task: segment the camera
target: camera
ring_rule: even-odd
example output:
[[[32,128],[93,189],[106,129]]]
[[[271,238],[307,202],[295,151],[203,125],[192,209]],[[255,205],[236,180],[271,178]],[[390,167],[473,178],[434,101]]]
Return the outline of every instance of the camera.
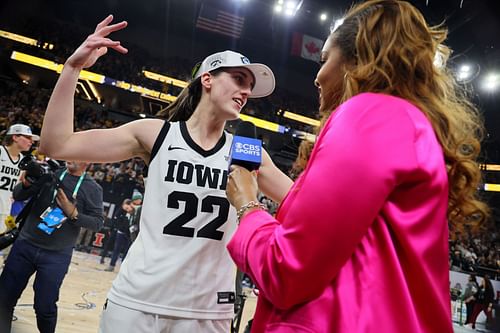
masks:
[[[55,171],[61,167],[61,166],[56,160],[48,159],[45,163],[37,161],[35,157],[30,153],[28,153],[20,160],[19,165],[19,169],[26,171],[25,176],[26,180],[33,184],[43,176],[43,175],[50,174],[52,175]]]
[[[1,250],[7,247],[13,243],[19,234],[19,230],[16,226],[16,228],[10,230],[0,235],[0,250]]]
[[[54,172],[62,166],[56,161],[50,159],[44,162],[39,162],[29,151],[19,162],[19,169],[24,170],[26,180],[33,184],[40,180],[43,176],[47,177],[43,182],[52,180],[59,186],[58,178],[54,177]],[[0,235],[0,251],[13,243],[19,234],[22,226],[22,221],[19,226],[12,229]]]

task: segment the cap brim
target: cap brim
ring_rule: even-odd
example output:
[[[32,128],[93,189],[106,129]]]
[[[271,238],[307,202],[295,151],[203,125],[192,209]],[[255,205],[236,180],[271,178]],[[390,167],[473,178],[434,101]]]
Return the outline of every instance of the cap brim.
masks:
[[[250,70],[254,76],[255,80],[255,85],[251,93],[250,98],[257,98],[264,97],[270,95],[274,91],[275,87],[275,78],[273,73],[271,69],[267,66],[263,64],[257,63],[248,64],[239,66],[237,67],[244,67]]]
[[[18,133],[6,133],[6,135],[21,135],[28,136],[33,137],[31,138],[35,141],[39,141],[40,140],[40,136],[32,134]]]

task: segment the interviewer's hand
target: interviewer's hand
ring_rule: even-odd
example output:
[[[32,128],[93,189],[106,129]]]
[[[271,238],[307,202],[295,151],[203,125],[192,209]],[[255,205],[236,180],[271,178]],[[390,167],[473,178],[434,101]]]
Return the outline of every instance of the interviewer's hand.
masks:
[[[229,201],[237,210],[247,203],[251,201],[258,201],[257,198],[258,189],[257,180],[257,176],[255,171],[251,172],[244,168],[236,165],[231,165],[231,171],[228,178],[228,183],[226,189],[227,197]]]
[[[82,43],[68,59],[65,65],[67,65],[77,69],[81,69],[91,67],[97,60],[100,57],[107,53],[108,47],[124,54],[128,52],[128,50],[122,46],[119,41],[115,41],[107,37],[110,33],[121,30],[127,26],[127,22],[123,21],[115,24],[110,24],[114,17],[110,15],[97,25],[97,26],[93,34],[89,35],[86,40]]]

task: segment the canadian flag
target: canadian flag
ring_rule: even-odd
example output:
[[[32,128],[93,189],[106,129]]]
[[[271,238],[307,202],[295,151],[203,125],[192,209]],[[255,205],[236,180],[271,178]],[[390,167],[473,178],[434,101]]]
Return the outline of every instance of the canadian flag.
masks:
[[[293,55],[302,57],[302,58],[318,62],[320,61],[320,56],[321,52],[324,42],[317,38],[299,33],[294,32],[292,39],[292,43],[291,54]]]

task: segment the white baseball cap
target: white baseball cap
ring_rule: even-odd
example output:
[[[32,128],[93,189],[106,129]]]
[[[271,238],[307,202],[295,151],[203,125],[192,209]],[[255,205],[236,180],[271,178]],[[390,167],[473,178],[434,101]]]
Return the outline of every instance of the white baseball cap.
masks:
[[[193,70],[193,79],[200,77],[205,72],[209,72],[219,68],[228,67],[244,67],[251,71],[255,79],[255,84],[249,97],[252,98],[258,98],[268,96],[274,91],[275,85],[275,78],[271,69],[266,65],[258,63],[251,63],[247,57],[234,51],[226,50],[226,51],[215,53],[205,58],[199,67]]]
[[[41,138],[37,135],[32,134],[31,128],[29,126],[22,124],[15,124],[11,126],[10,126],[6,134],[7,135],[22,135],[31,136],[34,141],[37,141]]]

